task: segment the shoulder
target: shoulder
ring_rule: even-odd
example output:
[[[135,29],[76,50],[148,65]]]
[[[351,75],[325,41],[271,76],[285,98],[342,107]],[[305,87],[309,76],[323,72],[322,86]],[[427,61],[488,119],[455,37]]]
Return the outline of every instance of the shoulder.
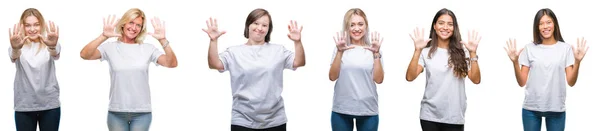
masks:
[[[559,41],[558,43],[557,41],[557,45],[561,47],[561,48],[570,49],[573,47],[569,44],[564,42]]]

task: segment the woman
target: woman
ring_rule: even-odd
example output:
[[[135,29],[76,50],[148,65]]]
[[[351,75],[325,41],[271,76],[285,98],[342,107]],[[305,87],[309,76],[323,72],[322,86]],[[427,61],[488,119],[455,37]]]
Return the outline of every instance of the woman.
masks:
[[[159,41],[165,53],[162,52],[153,45],[143,42],[146,31],[145,23],[146,19],[144,12],[136,8],[132,8],[126,12],[118,22],[115,22],[115,15],[104,21],[104,30],[102,34],[83,48],[80,53],[81,57],[86,60],[105,60],[109,62],[111,79],[110,100],[107,123],[110,131],[148,131],[152,119],[151,110],[151,103],[148,72],[149,64],[152,63],[174,69],[177,65],[177,59],[165,36],[164,22],[157,18],[151,20],[154,29],[154,33],[148,33]],[[104,42],[110,37],[118,37],[117,41]]]
[[[332,62],[329,73],[329,79],[336,82],[334,89],[334,100],[331,119],[332,131],[352,131],[354,126],[353,120],[356,119],[356,126],[358,131],[376,131],[378,128],[378,97],[376,85],[383,83],[384,74],[382,64],[381,55],[379,51],[381,41],[379,33],[371,33],[371,40],[367,36],[369,29],[366,15],[360,8],[354,8],[347,11],[344,18],[343,32],[338,33],[338,37],[333,37],[337,47],[333,54]]]
[[[288,26],[289,32],[288,37],[294,42],[295,48],[295,52],[291,52],[281,45],[269,43],[271,34],[273,27],[271,16],[265,9],[254,9],[248,16],[245,23],[245,27],[244,36],[249,40],[242,45],[228,47],[223,53],[217,53],[217,42],[219,37],[226,32],[218,30],[217,20],[212,18],[207,21],[208,29],[203,29],[208,35],[210,39],[210,44],[208,54],[208,63],[210,69],[215,69],[221,72],[230,71],[233,101],[231,127],[232,131],[260,130],[279,131],[285,131],[287,120],[284,108],[284,103],[281,95],[283,87],[283,69],[290,69],[294,70],[305,65],[305,60],[304,51],[301,40],[301,35],[302,27],[298,27],[297,23],[293,20]]]
[[[525,91],[525,98],[522,111],[522,118],[524,131],[541,131],[542,116],[546,118],[546,129],[549,131],[563,131],[565,127],[565,123],[566,113],[565,109],[566,91],[566,84],[573,87],[577,81],[580,64],[587,51],[586,41],[582,38],[577,40],[577,49],[564,42],[559,27],[558,20],[552,10],[545,8],[538,11],[534,19],[533,32],[533,43],[529,43],[522,49],[516,50],[516,40],[509,40],[505,49],[509,57],[512,62],[516,79],[520,87],[526,86]]]
[[[16,131],[36,131],[38,123],[40,131],[58,131],[60,118],[61,114],[59,96],[59,87],[56,75],[54,61],[59,60],[61,46],[58,42],[59,35],[57,26],[51,21],[45,22],[44,18],[40,12],[34,8],[28,8],[22,14],[19,23],[14,25],[12,31],[9,29],[10,42],[11,46],[9,49],[9,56],[11,60],[16,66],[16,72],[14,84],[14,102]]]
[[[464,130],[466,106],[465,77],[467,77],[475,84],[480,84],[480,70],[477,61],[478,57],[476,52],[480,39],[477,32],[469,32],[468,41],[462,41],[456,16],[452,11],[444,8],[438,11],[432,22],[429,39],[423,39],[423,30],[415,29],[411,37],[415,45],[415,51],[407,70],[406,76],[406,80],[410,82],[417,78],[420,73],[426,70],[426,86],[424,96],[421,102],[420,120],[421,126],[423,131],[460,131]]]

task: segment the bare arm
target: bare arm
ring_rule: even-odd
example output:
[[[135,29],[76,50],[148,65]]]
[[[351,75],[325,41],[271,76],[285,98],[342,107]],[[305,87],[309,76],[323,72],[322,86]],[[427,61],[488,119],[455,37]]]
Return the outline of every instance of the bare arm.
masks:
[[[219,57],[218,53],[217,42],[218,44],[217,40],[211,40],[210,42],[208,54],[208,64],[210,69],[223,70],[224,70],[224,66]]]
[[[329,73],[329,79],[332,81],[334,81],[338,79],[340,71],[341,64],[341,60],[343,53],[344,52],[338,51],[337,52],[334,59],[332,64],[331,65]]]
[[[305,55],[302,43],[300,40],[294,42],[295,46],[295,56],[293,66],[293,68],[297,68],[300,67],[305,66]]]
[[[580,64],[581,61],[576,61],[573,65],[566,68],[565,69],[567,82],[570,87],[571,85],[571,87],[575,85],[577,81],[578,77],[579,70]]]
[[[380,59],[381,54],[377,53],[375,53],[374,56],[375,56],[374,61],[374,68],[373,77],[374,81],[378,84],[381,84],[383,82],[384,78],[384,73],[381,62],[381,57]]]
[[[20,56],[21,55],[21,51],[22,50],[18,49],[11,48],[11,52],[12,52],[10,57],[12,62],[14,63]]]
[[[468,78],[475,84],[479,84],[481,80],[480,71],[478,64],[479,63],[475,60],[471,61],[470,62],[470,70],[468,72]],[[478,56],[476,54],[475,52],[471,52],[470,54],[470,58],[474,58]]]
[[[520,87],[524,87],[525,86],[528,79],[529,67],[527,66],[521,66],[517,61],[513,61],[513,66],[516,80]]]
[[[416,79],[420,73],[422,73],[424,69],[423,70],[423,66],[419,65],[418,62],[419,61],[422,49],[418,50],[415,50],[415,51],[408,67],[406,74],[406,80],[410,82]]]
[[[82,49],[80,53],[80,57],[85,60],[96,60],[101,58],[101,56],[100,52],[97,48],[105,41],[109,38],[105,37],[107,36],[101,35],[89,43]]]
[[[164,48],[165,54],[160,56],[157,63],[162,66],[170,68],[174,68],[178,66],[178,62],[176,56],[173,51],[169,44],[168,40],[164,39],[159,40],[159,41]]]

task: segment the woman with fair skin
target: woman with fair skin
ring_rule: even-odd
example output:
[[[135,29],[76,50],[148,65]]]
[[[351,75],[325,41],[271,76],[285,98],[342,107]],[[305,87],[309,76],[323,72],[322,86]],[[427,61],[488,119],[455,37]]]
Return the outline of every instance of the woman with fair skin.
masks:
[[[415,29],[411,37],[415,45],[415,51],[407,70],[406,79],[408,82],[415,80],[420,73],[426,70],[426,86],[424,96],[421,102],[420,120],[423,131],[464,131],[464,116],[466,109],[465,76],[467,77],[475,84],[479,84],[481,79],[479,68],[477,61],[477,49],[480,39],[477,32],[469,32],[468,41],[462,41],[456,17],[452,11],[444,8],[437,12],[432,22],[429,39],[424,39],[423,30]]]
[[[538,11],[534,19],[533,42],[528,44],[522,49],[516,49],[516,40],[512,39],[507,41],[507,46],[505,49],[509,57],[512,62],[516,79],[520,87],[526,86],[525,90],[525,98],[522,111],[522,118],[524,131],[541,131],[542,116],[546,118],[546,131],[564,131],[565,126],[566,114],[565,104],[566,98],[566,85],[574,86],[577,80],[580,64],[588,49],[586,42],[583,38],[577,40],[576,47],[565,43],[561,34],[557,18],[551,9],[545,8]]]
[[[115,21],[115,15],[104,20],[104,28],[103,33],[84,47],[80,53],[81,58],[88,60],[105,60],[109,62],[111,79],[110,100],[107,123],[110,131],[145,131],[149,130],[152,117],[151,112],[151,104],[148,72],[149,64],[152,63],[174,69],[177,65],[177,59],[165,36],[164,22],[157,18],[151,20],[154,29],[154,33],[147,33],[159,41],[165,53],[162,52],[152,44],[144,43],[143,41],[146,34],[146,16],[142,10],[134,8],[127,11],[120,20]],[[118,37],[117,41],[104,42],[111,37]]]
[[[59,59],[61,46],[57,43],[59,38],[58,27],[51,21],[45,22],[44,18],[40,12],[34,8],[28,8],[22,14],[19,23],[14,25],[13,30],[9,29],[9,35],[11,47],[9,47],[9,56],[11,60],[16,66],[16,72],[14,84],[14,103],[16,131],[36,131],[38,123],[40,131],[58,131],[60,118],[61,114],[59,96],[59,87],[56,76],[54,62]]]
[[[302,27],[299,27],[295,21],[291,21],[288,27],[289,31],[288,38],[294,42],[295,48],[295,52],[291,52],[281,45],[269,43],[271,34],[273,27],[271,14],[263,9],[254,9],[248,16],[246,20],[244,36],[249,40],[242,45],[228,47],[226,51],[218,53],[217,42],[219,37],[226,32],[218,30],[217,20],[212,18],[207,21],[207,29],[202,29],[208,34],[210,41],[208,56],[209,69],[215,69],[221,72],[230,71],[233,101],[231,127],[231,131],[252,131],[256,130],[277,131],[285,131],[287,120],[285,112],[283,98],[281,97],[283,81],[283,69],[290,69],[294,70],[305,65],[305,60],[304,51],[301,40],[301,35]]]
[[[367,36],[369,32],[368,23],[365,13],[360,9],[354,8],[347,11],[344,18],[343,31],[339,33],[334,38],[337,47],[333,54],[332,62],[329,73],[329,79],[336,82],[334,89],[334,100],[331,119],[332,131],[352,131],[354,126],[353,120],[356,119],[356,126],[358,131],[376,131],[378,128],[378,96],[376,88],[376,84],[382,84],[384,76],[381,57],[379,50],[382,40],[377,32],[371,34],[370,40]]]

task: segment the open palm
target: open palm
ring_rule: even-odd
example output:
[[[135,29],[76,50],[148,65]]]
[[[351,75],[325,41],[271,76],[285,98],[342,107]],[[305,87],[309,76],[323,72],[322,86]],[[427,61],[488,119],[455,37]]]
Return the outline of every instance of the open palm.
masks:
[[[300,41],[301,39],[301,33],[303,29],[303,26],[298,27],[298,25],[296,21],[290,21],[290,24],[288,26],[289,33],[288,35],[289,39],[292,39],[290,40],[297,42],[295,41]]]
[[[465,45],[465,46],[469,52],[476,52],[478,45],[481,39],[481,35],[480,37],[477,31],[469,31],[468,35],[468,39],[465,43],[465,41],[461,41],[461,43]]]
[[[583,59],[587,52],[589,48],[586,44],[588,42],[583,38],[578,38],[577,41],[576,49],[575,46],[572,47],[574,55],[576,61],[581,61]]]
[[[25,41],[28,40],[28,36],[23,37],[22,34],[23,25],[19,23],[20,24],[15,24],[11,31],[10,27],[9,30],[9,35],[11,47],[14,49],[20,49],[22,48]]]
[[[109,19],[103,18],[104,25],[103,23],[103,34],[104,36],[109,38],[112,37],[119,37],[122,35],[120,34],[115,32],[115,28],[118,20],[115,20],[116,18],[115,14],[110,16],[107,18]]]
[[[509,39],[506,43],[506,47],[504,47],[504,49],[507,53],[511,61],[515,62],[518,61],[519,56],[523,50],[525,48],[518,49],[517,51],[516,45],[517,47],[516,40],[514,39]]]
[[[154,37],[155,39],[160,40],[164,39],[166,38],[165,27],[165,22],[160,20],[158,17],[154,17],[151,21],[152,24],[154,29],[154,32],[148,34]]]
[[[45,37],[41,35],[38,35],[44,42],[46,45],[52,47],[57,45],[58,37],[59,39],[59,33],[58,28],[59,27],[55,26],[54,22],[51,21],[47,22],[49,23],[47,29],[48,29],[47,36]]]
[[[426,47],[428,42],[432,39],[429,39],[425,40],[424,33],[424,29],[415,28],[413,31],[413,34],[409,34],[414,43],[415,47],[416,50],[420,50]]]
[[[206,29],[202,29],[203,31],[207,33],[211,40],[216,40],[222,35],[226,33],[226,31],[219,31],[218,28],[217,19],[210,18],[210,19],[206,21],[207,27]]]
[[[380,33],[376,32],[372,32],[374,33],[371,33],[371,47],[367,48],[369,50],[373,52],[374,53],[379,53],[380,48],[383,41],[383,38],[380,37]]]

